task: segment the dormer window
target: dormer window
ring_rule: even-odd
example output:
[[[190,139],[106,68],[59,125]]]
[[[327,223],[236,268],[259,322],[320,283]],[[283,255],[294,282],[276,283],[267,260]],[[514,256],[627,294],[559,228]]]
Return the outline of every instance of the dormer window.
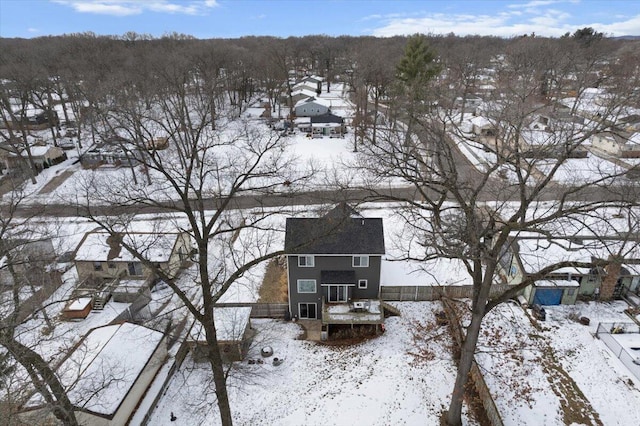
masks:
[[[368,267],[369,265],[369,256],[361,255],[357,256],[353,256],[353,262],[352,266],[355,267]]]
[[[314,267],[314,256],[312,255],[304,255],[298,257],[298,266],[301,267]]]

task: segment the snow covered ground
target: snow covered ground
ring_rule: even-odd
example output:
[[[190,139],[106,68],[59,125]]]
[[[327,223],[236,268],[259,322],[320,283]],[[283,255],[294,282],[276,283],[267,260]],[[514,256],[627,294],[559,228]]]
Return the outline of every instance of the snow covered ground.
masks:
[[[601,341],[594,337],[599,322],[630,321],[623,311],[627,306],[624,302],[602,303],[591,302],[572,305],[546,307],[547,320],[534,325],[521,307],[510,304],[501,305],[489,314],[484,324],[477,358],[506,425],[551,425],[574,424],[634,425],[640,424],[640,382],[614,355]],[[583,325],[573,319],[584,316],[590,318],[590,326]]]
[[[296,132],[291,135],[283,136],[286,147],[287,156],[294,158],[300,174],[312,174],[311,178],[306,184],[306,189],[331,188],[338,182],[349,185],[362,184],[363,178],[356,169],[352,169],[349,165],[355,163],[356,155],[353,151],[353,134],[348,134],[341,138],[307,138],[304,133]],[[102,179],[106,182],[119,182],[123,185],[133,186],[132,170],[127,167],[100,167],[94,170],[83,168],[79,163],[73,164],[78,158],[78,153],[74,150],[67,152],[69,159],[40,173],[36,178],[37,182],[34,184],[29,181],[25,182],[25,193],[29,195],[25,202],[32,203],[65,203],[76,200],[81,203],[85,200],[82,194],[87,190],[86,185],[95,177]],[[249,121],[249,125],[265,135],[277,138],[279,133],[270,129],[262,121]],[[134,169],[142,186],[147,184],[146,179],[139,166]],[[59,176],[59,181],[55,187],[47,187],[48,183]],[[170,155],[170,148],[160,155]],[[158,194],[158,197],[166,198],[165,194]]]
[[[265,360],[264,364],[249,365],[246,360],[233,368],[229,384],[234,422],[241,425],[274,424],[283,425],[312,424],[335,425],[393,425],[438,424],[440,414],[447,405],[455,376],[455,368],[448,348],[449,338],[430,344],[434,359],[419,359],[410,354],[419,350],[413,338],[416,321],[426,323],[440,307],[439,303],[395,303],[402,313],[402,317],[391,317],[386,322],[386,333],[379,337],[353,346],[330,346],[296,339],[302,331],[297,324],[270,320],[253,320],[253,326],[258,331],[255,344],[248,358]],[[211,382],[211,374],[206,365],[196,364],[188,356],[155,410],[150,423],[156,425],[195,425],[216,423],[218,414]],[[272,358],[262,358],[258,350],[267,345],[275,350]],[[284,363],[276,367],[271,364],[273,356],[285,359]],[[176,422],[170,422],[171,412],[177,417]]]
[[[438,415],[447,405],[455,376],[455,370],[448,347],[450,338],[428,342],[413,337],[420,334],[418,323],[426,324],[441,307],[437,302],[394,302],[403,315],[386,320],[386,333],[380,337],[354,346],[335,347],[296,339],[302,330],[296,324],[270,320],[254,320],[253,324],[258,333],[248,359],[262,359],[258,349],[268,345],[274,349],[274,357],[286,359],[282,366],[274,367],[268,357],[262,365],[243,362],[234,366],[229,383],[234,421],[238,424],[296,424],[303,420],[310,424],[347,425],[359,424],[388,425],[438,424]],[[547,307],[547,322],[535,326],[519,306],[506,304],[499,307],[488,316],[482,334],[477,358],[506,425],[552,425],[575,424],[640,425],[640,383],[593,334],[599,321],[623,321],[625,304],[616,302],[608,304],[584,303],[573,306]],[[210,371],[205,364],[195,364],[188,356],[153,413],[152,424],[170,425],[171,412],[177,417],[177,424],[200,425],[218,421]],[[570,319],[577,314],[590,317],[591,325],[586,327]],[[419,359],[413,354],[432,354]]]

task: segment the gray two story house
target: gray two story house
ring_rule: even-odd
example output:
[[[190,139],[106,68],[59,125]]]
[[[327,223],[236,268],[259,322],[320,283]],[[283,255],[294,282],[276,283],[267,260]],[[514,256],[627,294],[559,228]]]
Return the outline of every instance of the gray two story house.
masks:
[[[379,299],[381,258],[385,251],[382,218],[364,218],[346,204],[340,204],[324,216],[317,218],[288,218],[286,224],[285,249],[287,256],[289,300],[289,307],[292,317],[303,319],[321,319],[324,324],[382,324],[384,320],[383,310]]]

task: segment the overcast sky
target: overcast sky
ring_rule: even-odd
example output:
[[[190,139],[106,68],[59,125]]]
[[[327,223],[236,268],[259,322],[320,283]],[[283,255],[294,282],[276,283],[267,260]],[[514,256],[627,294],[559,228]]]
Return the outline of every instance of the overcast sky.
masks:
[[[249,35],[300,36],[312,34],[341,35],[365,35],[386,36],[418,33],[446,34],[453,32],[458,35],[477,34],[507,37],[532,33],[545,36],[557,36],[588,26],[612,36],[640,35],[640,0],[605,1],[583,0],[478,1],[474,0],[323,0],[27,0],[0,0],[0,37],[32,37],[91,31],[100,35],[121,35],[128,31],[150,34],[157,37],[167,33],[178,32],[201,38],[232,38]]]

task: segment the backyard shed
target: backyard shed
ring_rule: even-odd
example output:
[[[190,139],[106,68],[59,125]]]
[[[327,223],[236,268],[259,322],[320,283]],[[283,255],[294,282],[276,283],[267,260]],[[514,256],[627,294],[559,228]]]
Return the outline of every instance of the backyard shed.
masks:
[[[251,307],[219,307],[214,309],[214,321],[216,326],[217,338],[219,344],[221,348],[223,359],[229,362],[242,360],[247,352],[253,333],[250,320],[251,311]],[[194,360],[203,362],[206,358],[206,340],[204,331],[200,323],[194,322],[188,337],[188,343],[192,350]]]
[[[525,296],[530,304],[548,305],[575,304],[578,294],[579,282],[574,280],[537,280],[534,286],[529,286],[525,291]]]

